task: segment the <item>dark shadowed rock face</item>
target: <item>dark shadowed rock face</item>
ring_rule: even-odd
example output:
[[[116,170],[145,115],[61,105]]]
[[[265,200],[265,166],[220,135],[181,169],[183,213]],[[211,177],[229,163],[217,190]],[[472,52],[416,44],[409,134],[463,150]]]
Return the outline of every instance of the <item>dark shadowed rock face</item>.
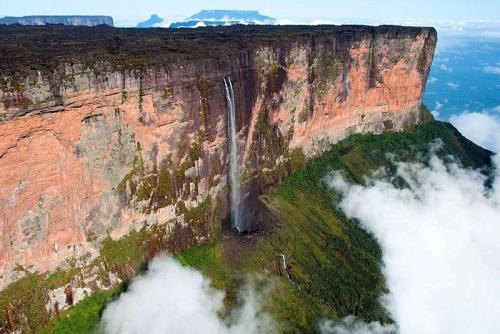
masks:
[[[91,26],[104,25],[113,26],[113,18],[109,16],[25,16],[21,17],[5,17],[0,19],[0,24],[5,24],[10,25],[14,24],[29,25],[38,25],[59,24],[71,26]]]
[[[102,242],[108,235],[116,239],[143,227],[167,226],[160,248],[168,244],[180,249],[212,238],[222,217],[228,216],[227,176],[228,164],[226,103],[223,78],[230,77],[233,83],[236,108],[239,158],[242,169],[242,192],[251,226],[259,221],[257,195],[276,185],[307,158],[325,151],[332,144],[353,133],[399,131],[416,123],[422,96],[436,45],[436,30],[429,28],[343,26],[293,27],[239,26],[196,29],[116,29],[107,27],[21,26],[2,26],[0,30],[0,251],[0,289],[16,278],[14,267],[18,264],[42,272],[55,269],[68,259],[99,256]]]

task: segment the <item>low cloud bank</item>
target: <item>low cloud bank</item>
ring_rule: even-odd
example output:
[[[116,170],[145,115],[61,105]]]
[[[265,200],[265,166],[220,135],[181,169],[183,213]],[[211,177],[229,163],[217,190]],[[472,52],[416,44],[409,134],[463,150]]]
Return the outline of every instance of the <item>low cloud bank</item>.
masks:
[[[251,280],[240,292],[241,306],[230,315],[227,321],[222,320],[219,315],[223,308],[224,293],[211,287],[210,282],[198,271],[182,266],[171,257],[159,257],[151,262],[148,272],[132,281],[127,292],[123,294],[106,308],[102,317],[102,328],[105,333],[114,334],[144,333],[153,334],[182,334],[186,333],[197,334],[237,334],[270,333],[276,332],[271,317],[262,310],[262,295],[253,288]]]
[[[362,321],[358,320],[354,316],[349,316],[344,319],[340,322],[336,323],[332,321],[326,321],[321,324],[320,329],[321,334],[396,334],[397,330],[395,325],[382,325],[377,322],[366,323]]]
[[[374,234],[383,248],[384,272],[390,292],[383,301],[402,334],[500,333],[500,247],[500,183],[497,177],[492,189],[484,188],[485,177],[477,171],[465,169],[454,163],[446,164],[435,156],[430,159],[429,167],[419,163],[398,163],[397,175],[406,181],[408,188],[400,189],[393,186],[389,177],[369,180],[366,186],[348,184],[340,173],[333,174],[328,180],[330,186],[343,195],[340,206],[349,218],[357,218],[363,227]],[[362,324],[350,329],[344,322],[332,331],[324,333],[381,333]]]
[[[464,136],[470,139],[477,144],[494,152],[500,153],[500,106],[495,108],[478,112],[465,111],[460,114],[451,116],[450,121]]]

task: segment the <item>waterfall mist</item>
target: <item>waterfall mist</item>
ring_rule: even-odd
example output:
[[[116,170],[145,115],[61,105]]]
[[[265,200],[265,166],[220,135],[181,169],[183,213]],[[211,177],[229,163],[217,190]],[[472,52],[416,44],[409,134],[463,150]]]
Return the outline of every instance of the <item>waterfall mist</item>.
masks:
[[[232,226],[239,232],[244,232],[246,229],[245,223],[242,219],[240,211],[240,170],[238,164],[238,151],[236,135],[236,126],[235,103],[233,87],[230,77],[224,79],[227,102],[228,126],[229,159],[229,178],[230,198],[231,214]]]

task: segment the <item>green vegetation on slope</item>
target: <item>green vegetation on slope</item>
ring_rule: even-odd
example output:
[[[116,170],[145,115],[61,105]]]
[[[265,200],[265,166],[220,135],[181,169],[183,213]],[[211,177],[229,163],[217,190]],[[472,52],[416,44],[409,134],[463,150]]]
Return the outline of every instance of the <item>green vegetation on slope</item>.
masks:
[[[413,161],[425,155],[431,143],[439,137],[444,144],[438,153],[441,157],[454,156],[465,166],[479,168],[490,165],[490,153],[461,136],[451,125],[437,122],[430,122],[405,133],[388,132],[380,135],[354,135],[336,145],[322,156],[308,162],[306,168],[290,176],[278,189],[276,193],[263,196],[264,200],[277,217],[278,223],[273,226],[272,230],[257,241],[257,245],[245,254],[238,270],[254,272],[276,272],[277,255],[283,254],[289,266],[288,273],[294,284],[288,282],[288,278],[280,277],[281,285],[287,291],[272,297],[271,310],[288,332],[301,332],[314,331],[318,320],[326,314],[332,317],[342,317],[353,314],[368,321],[376,320],[386,322],[391,320],[378,301],[380,296],[387,291],[381,271],[382,255],[380,248],[374,237],[361,228],[355,221],[347,219],[336,207],[338,195],[326,188],[323,178],[334,170],[342,170],[352,182],[363,183],[367,174],[381,167],[394,170],[394,165],[390,153],[400,161]],[[205,274],[211,274],[204,269]]]
[[[431,143],[440,138],[443,144],[437,154],[445,159],[452,155],[466,167],[480,168],[491,165],[490,152],[479,147],[463,137],[450,124],[430,121],[404,133],[386,132],[380,135],[354,135],[333,146],[331,150],[319,157],[308,162],[304,168],[288,177],[275,192],[263,195],[261,200],[269,207],[268,217],[273,223],[271,227],[256,235],[246,237],[222,236],[211,243],[191,248],[176,255],[181,264],[195,267],[212,280],[214,287],[226,290],[225,311],[238,304],[236,289],[242,284],[247,273],[265,273],[274,285],[266,310],[271,313],[285,333],[300,333],[317,332],[319,322],[326,318],[336,319],[352,314],[369,321],[391,322],[390,317],[379,303],[379,298],[387,291],[381,271],[382,261],[382,252],[375,238],[359,226],[356,221],[347,219],[336,207],[338,195],[328,189],[322,180],[333,170],[341,170],[351,182],[363,183],[366,175],[383,166],[389,171],[394,170],[393,158],[402,161],[424,160]],[[57,323],[55,333],[85,332],[89,325],[96,322],[106,302],[112,299],[110,295],[97,295],[84,301],[62,315],[62,320]],[[113,247],[113,252],[107,255],[112,264],[114,258],[117,264],[130,256],[129,250]],[[285,256],[287,269],[278,273],[280,254]],[[233,246],[246,243],[238,252],[240,256],[235,259]]]
[[[439,137],[444,144],[437,154],[446,159],[451,155],[457,158],[465,166],[479,168],[490,165],[490,153],[461,136],[451,125],[437,122],[432,122],[405,133],[388,132],[380,135],[354,135],[336,145],[322,156],[308,162],[305,169],[290,176],[279,188],[276,193],[266,197],[266,201],[282,222],[260,241],[252,255],[246,256],[248,268],[272,270],[273,260],[279,253],[285,255],[290,266],[289,273],[291,278],[305,293],[333,309],[332,315],[342,317],[353,314],[368,321],[376,320],[386,322],[391,320],[378,302],[380,296],[387,291],[381,271],[382,259],[381,249],[373,236],[362,229],[355,221],[347,219],[337,208],[338,195],[327,188],[323,181],[332,170],[342,170],[352,182],[363,183],[367,174],[381,167],[394,170],[393,157],[402,161],[413,161],[425,155],[431,143]],[[310,323],[304,327],[297,321],[295,311],[287,320],[291,327],[302,331],[315,326]]]
[[[18,270],[24,272],[24,276],[16,281],[0,292],[0,332],[7,328],[29,333],[41,332],[50,333],[87,333],[98,324],[100,314],[106,305],[118,294],[122,291],[126,284],[104,292],[97,292],[68,310],[62,311],[58,318],[50,318],[46,308],[49,301],[49,292],[54,289],[66,286],[70,284],[83,285],[84,273],[90,270],[104,286],[111,286],[109,271],[125,282],[146,269],[148,261],[160,252],[167,250],[173,253],[192,245],[197,244],[200,238],[210,239],[212,234],[217,232],[215,227],[218,207],[216,202],[212,207],[212,202],[209,198],[198,207],[185,212],[188,227],[183,227],[177,224],[173,227],[167,224],[146,226],[137,231],[134,230],[119,240],[114,240],[109,237],[102,242],[100,255],[84,268],[76,267],[75,263],[69,263],[67,268],[49,274],[45,273],[31,272],[19,266]],[[95,282],[89,287],[94,291],[98,290]]]
[[[309,161],[304,169],[288,177],[275,193],[261,196],[272,212],[273,220],[277,221],[269,232],[258,237],[255,245],[245,250],[241,260],[235,263],[225,258],[222,248],[231,247],[225,239],[214,244],[191,248],[182,263],[196,267],[214,280],[214,285],[233,291],[235,277],[241,277],[242,272],[272,273],[276,282],[276,288],[272,294],[268,308],[280,324],[284,332],[316,332],[319,321],[325,317],[338,318],[353,314],[368,321],[391,322],[390,318],[379,302],[379,298],[387,291],[381,271],[382,252],[374,237],[359,226],[356,221],[347,219],[336,207],[338,196],[327,188],[322,179],[334,170],[341,170],[351,182],[363,183],[366,175],[382,166],[390,171],[395,169],[393,157],[400,161],[412,161],[424,159],[431,144],[438,138],[444,143],[437,154],[447,160],[451,155],[467,167],[480,168],[490,165],[490,153],[469,141],[450,125],[427,119],[425,123],[408,132],[402,133],[387,132],[380,135],[355,135],[333,146],[331,150],[316,159]],[[292,284],[286,274],[277,275],[277,256],[285,255]]]
[[[118,297],[120,293],[126,291],[126,285],[121,285],[121,286],[111,291],[96,292],[76,305],[72,308],[66,311],[62,312],[59,318],[54,318],[46,329],[41,331],[41,333],[68,334],[79,333],[94,333],[98,332],[99,328],[100,317],[106,305]]]
[[[183,252],[179,253],[176,257],[182,265],[195,267],[204,274],[208,275],[211,278],[212,284],[215,288],[225,288],[230,281],[231,277],[228,266],[222,259],[222,243],[209,243],[191,248]]]

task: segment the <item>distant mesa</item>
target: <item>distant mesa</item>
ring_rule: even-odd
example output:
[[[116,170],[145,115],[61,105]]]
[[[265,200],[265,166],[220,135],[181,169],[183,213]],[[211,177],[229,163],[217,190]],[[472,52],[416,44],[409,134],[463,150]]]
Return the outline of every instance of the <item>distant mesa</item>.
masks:
[[[164,19],[160,17],[156,14],[153,14],[148,20],[141,22],[140,22],[135,26],[138,28],[147,28],[156,27],[160,25],[160,24],[164,22]]]
[[[262,15],[257,11],[247,10],[203,10],[198,13],[190,17],[183,21],[175,22],[170,25],[170,28],[193,28],[205,26],[216,26],[240,24],[245,24],[249,25],[254,24],[275,24],[276,20],[273,18],[268,16]]]
[[[92,26],[103,25],[114,26],[113,18],[109,16],[33,16],[13,17],[7,16],[0,19],[0,24],[13,25],[11,24],[30,25],[38,25],[59,24],[71,26]]]
[[[244,21],[257,23],[260,22],[267,23],[276,21],[272,18],[267,16],[261,15],[258,11],[246,10],[203,10],[187,19],[190,20],[204,20],[235,21]]]
[[[230,25],[241,24],[241,22],[239,21],[218,21],[210,20],[212,21],[196,20],[190,20],[188,21],[184,21],[172,23],[170,24],[169,28],[196,28],[200,27],[217,26],[226,26]]]

